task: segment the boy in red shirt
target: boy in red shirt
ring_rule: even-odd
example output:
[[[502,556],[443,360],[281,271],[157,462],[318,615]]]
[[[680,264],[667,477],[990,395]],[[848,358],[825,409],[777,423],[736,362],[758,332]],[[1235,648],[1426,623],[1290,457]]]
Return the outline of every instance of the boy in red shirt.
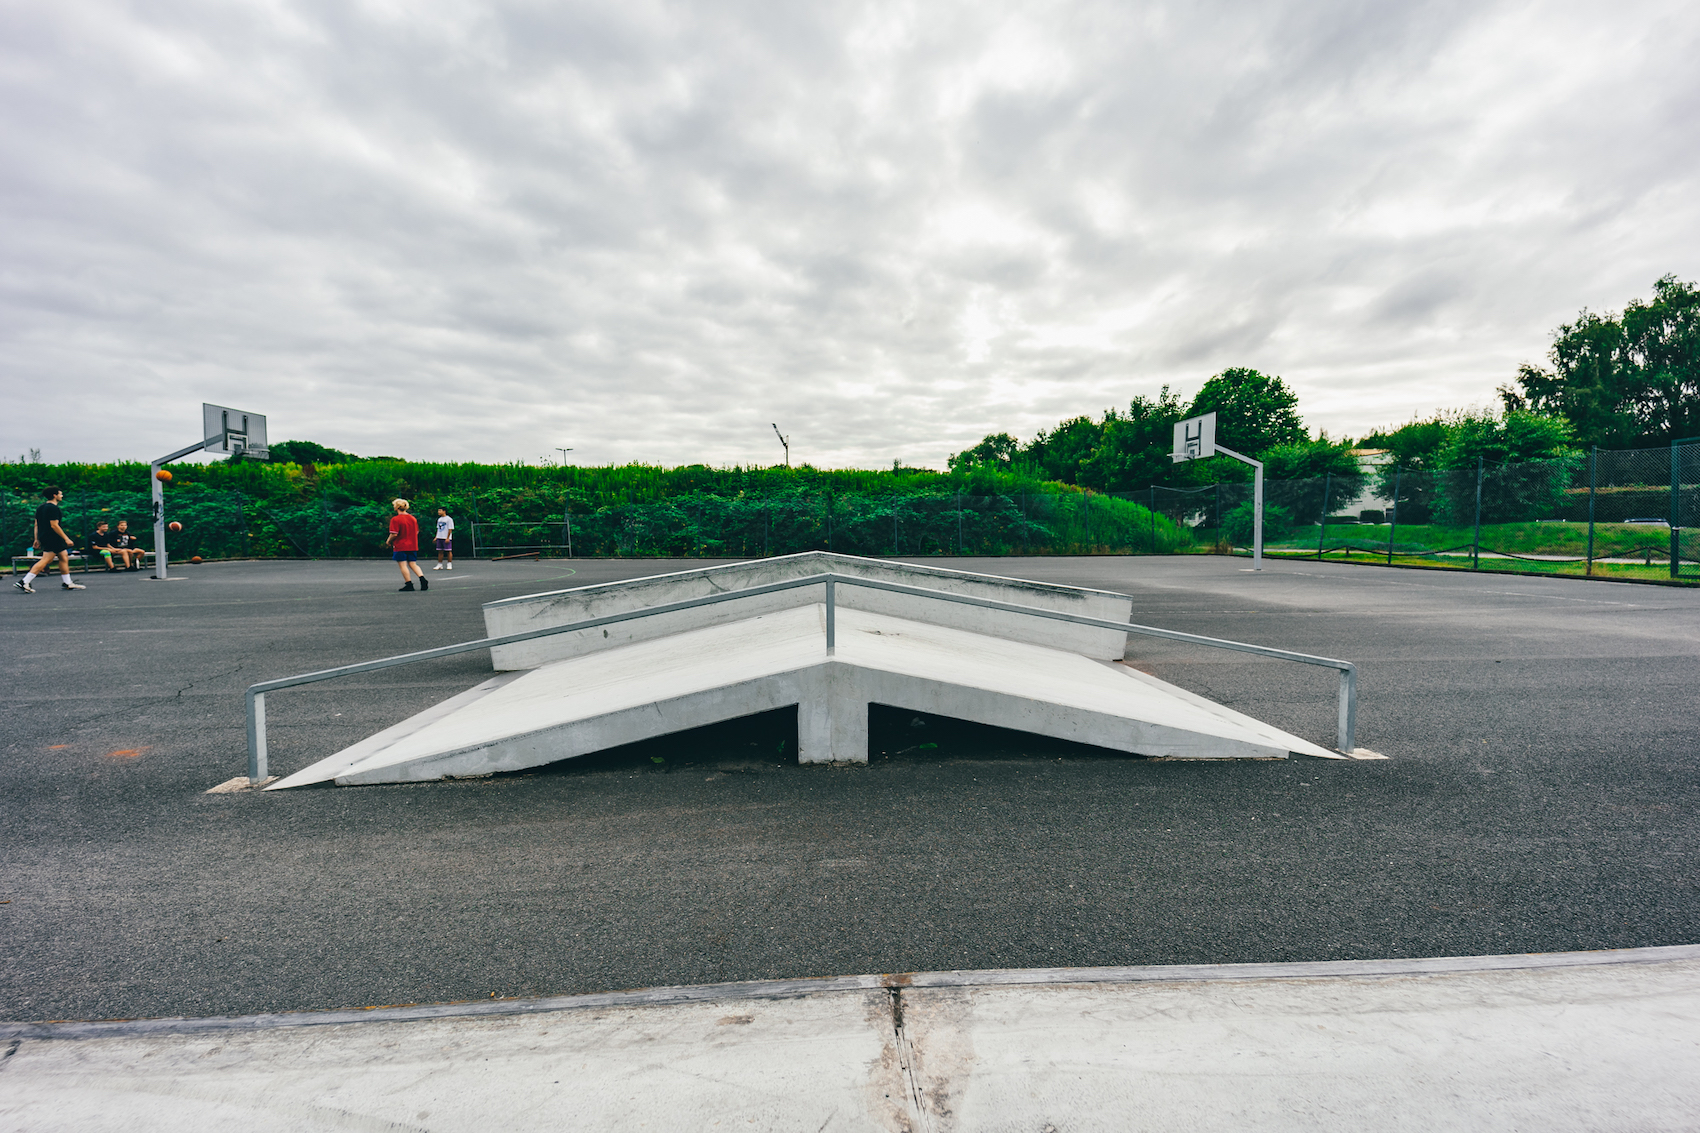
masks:
[[[413,591],[416,576],[420,592],[428,589],[429,585],[422,570],[417,566],[418,532],[417,520],[408,512],[409,504],[405,499],[397,498],[391,502],[396,514],[391,518],[386,546],[391,547],[393,560],[398,564],[404,581],[400,591]]]

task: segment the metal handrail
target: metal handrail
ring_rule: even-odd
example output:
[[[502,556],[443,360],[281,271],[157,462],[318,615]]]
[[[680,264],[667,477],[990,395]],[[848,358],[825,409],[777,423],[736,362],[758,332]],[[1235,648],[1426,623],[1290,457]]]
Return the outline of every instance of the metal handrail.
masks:
[[[265,693],[330,679],[618,623],[730,601],[818,585],[825,586],[827,655],[835,654],[836,584],[854,586],[1224,649],[1336,669],[1340,672],[1337,749],[1348,754],[1355,749],[1356,699],[1356,669],[1354,663],[1262,646],[959,594],[829,572],[781,581],[533,630],[482,639],[256,683],[246,690],[249,781],[257,784],[267,777]]]

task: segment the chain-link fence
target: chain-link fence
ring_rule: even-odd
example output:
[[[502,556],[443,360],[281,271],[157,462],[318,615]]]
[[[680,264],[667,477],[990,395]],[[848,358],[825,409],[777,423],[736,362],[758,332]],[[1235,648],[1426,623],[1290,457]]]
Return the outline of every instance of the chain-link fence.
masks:
[[[569,490],[499,489],[417,494],[413,501],[426,549],[439,505],[456,518],[455,551],[475,557],[523,554],[586,557],[745,558],[820,549],[869,556],[1229,553],[1252,543],[1252,484],[1248,481],[1114,493],[1080,491],[902,494],[806,493],[725,496],[705,493],[594,504]],[[1270,553],[1467,564],[1592,571],[1597,564],[1661,565],[1673,576],[1700,574],[1700,441],[1660,449],[1588,452],[1550,461],[1437,471],[1378,466],[1352,477],[1267,481],[1264,534]],[[170,539],[173,558],[376,557],[385,555],[390,502],[308,484],[286,498],[261,500],[240,492],[191,484],[167,489],[167,518],[184,524]],[[67,530],[85,547],[98,522],[123,520],[151,548],[151,506],[147,493],[76,491],[63,502]],[[35,500],[0,489],[0,542],[13,557],[30,548]]]
[[[1530,569],[1577,565],[1587,574],[1598,564],[1664,565],[1672,577],[1700,576],[1700,441],[1665,448],[1578,453],[1547,461],[1497,465],[1481,460],[1476,468],[1430,471],[1383,465],[1353,479],[1272,480],[1265,483],[1265,543],[1275,553],[1380,554],[1388,563],[1420,557],[1441,562],[1465,558],[1478,568],[1484,558],[1528,564]],[[1189,489],[1151,489],[1152,507],[1201,536],[1213,533],[1215,542],[1244,548],[1252,539],[1252,485],[1248,482]]]

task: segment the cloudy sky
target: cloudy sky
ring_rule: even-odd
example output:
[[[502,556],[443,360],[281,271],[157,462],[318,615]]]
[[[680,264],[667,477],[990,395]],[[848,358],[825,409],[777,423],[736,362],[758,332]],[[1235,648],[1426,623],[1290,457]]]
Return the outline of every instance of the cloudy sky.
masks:
[[[1616,310],[1664,273],[1700,278],[1700,6],[1691,1],[1350,3],[1333,0],[993,3],[347,0],[0,0],[0,381],[0,455],[38,447],[47,461],[154,457],[194,440],[202,400],[267,413],[273,440],[302,437],[369,455],[534,462],[566,444],[577,462],[777,462],[771,421],[791,435],[793,459],[831,466],[934,465],[991,430],[1019,435],[1171,385],[1188,395],[1220,368],[1244,364],[1286,377],[1310,426],[1348,434],[1442,407],[1481,404],[1582,307]]]

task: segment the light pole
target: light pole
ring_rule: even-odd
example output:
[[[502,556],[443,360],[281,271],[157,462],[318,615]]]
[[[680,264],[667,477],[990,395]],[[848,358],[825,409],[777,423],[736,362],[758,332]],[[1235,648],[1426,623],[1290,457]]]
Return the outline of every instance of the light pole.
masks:
[[[789,469],[789,449],[788,438],[779,432],[776,422],[771,426],[780,441],[784,449],[785,455],[785,466]]]
[[[569,559],[573,557],[572,546],[572,537],[570,523],[570,496],[566,496],[563,507],[563,524]],[[566,462],[566,453],[574,451],[573,447],[554,446],[561,454],[561,465],[564,469]]]

